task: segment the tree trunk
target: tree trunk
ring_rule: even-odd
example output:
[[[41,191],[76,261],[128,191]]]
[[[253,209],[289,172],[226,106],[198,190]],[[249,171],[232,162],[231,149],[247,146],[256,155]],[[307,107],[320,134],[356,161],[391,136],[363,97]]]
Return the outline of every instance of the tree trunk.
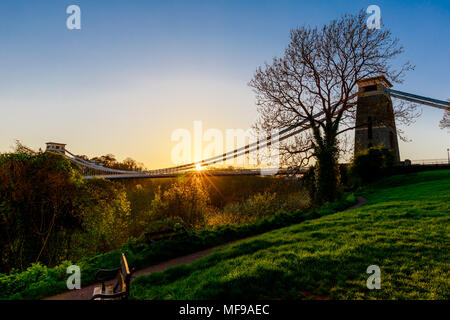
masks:
[[[317,161],[316,166],[315,173],[316,195],[314,200],[316,204],[321,204],[334,201],[338,196],[339,192],[340,178],[338,159],[338,151],[336,137],[331,131],[331,133],[325,134],[323,138],[323,142],[317,146],[315,152]]]

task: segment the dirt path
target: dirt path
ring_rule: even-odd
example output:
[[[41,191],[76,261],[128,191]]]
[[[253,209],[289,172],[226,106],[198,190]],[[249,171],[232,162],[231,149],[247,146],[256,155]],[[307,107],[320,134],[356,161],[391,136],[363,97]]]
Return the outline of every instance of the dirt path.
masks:
[[[132,280],[138,276],[151,273],[157,271],[163,271],[169,267],[184,264],[188,264],[193,262],[210,253],[215,249],[229,244],[231,243],[227,243],[211,248],[193,253],[193,254],[188,255],[172,259],[162,263],[138,270],[133,273]],[[42,299],[44,300],[88,300],[92,295],[94,289],[97,284],[93,284],[82,288],[78,290],[72,290],[53,296]],[[105,283],[112,283],[116,280],[112,280]]]
[[[345,210],[349,210],[357,208],[365,204],[368,200],[365,198],[361,196],[356,196],[357,203]]]
[[[142,269],[138,270],[133,274],[132,279],[133,279],[141,275],[149,274],[156,271],[163,271],[169,267],[184,264],[189,264],[199,259],[212,252],[214,249],[219,248],[244,239],[240,239],[235,241],[227,243],[214,247],[205,250],[199,251],[189,255],[172,259],[165,262]],[[78,290],[72,290],[53,296],[42,299],[44,300],[88,300],[92,295],[94,289],[97,284],[93,284],[82,288]],[[367,202],[367,199],[357,195],[357,203],[345,210],[355,209],[363,205]],[[115,281],[112,280],[106,283],[111,283]]]

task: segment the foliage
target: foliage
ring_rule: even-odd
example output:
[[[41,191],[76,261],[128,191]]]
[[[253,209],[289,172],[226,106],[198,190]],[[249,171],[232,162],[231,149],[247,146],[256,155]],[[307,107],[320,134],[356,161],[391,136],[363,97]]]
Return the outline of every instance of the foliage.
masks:
[[[302,180],[303,185],[307,191],[309,195],[310,199],[315,199],[317,191],[316,187],[315,178],[315,170],[316,172],[315,166],[310,166],[303,175]]]
[[[209,216],[209,224],[214,225],[225,223],[235,224],[253,221],[266,217],[278,211],[283,210],[288,212],[292,212],[296,210],[305,211],[309,208],[310,203],[308,195],[306,195],[304,190],[299,192],[293,192],[289,194],[280,195],[275,192],[272,193],[267,191],[261,193],[257,193],[242,201],[238,202],[232,202],[226,205],[222,211]]]
[[[120,248],[129,237],[139,238],[142,234],[149,235],[152,229],[167,225],[172,229],[174,220],[184,228],[199,228],[240,221],[245,222],[257,219],[261,210],[251,205],[262,205],[262,197],[246,201],[246,197],[252,197],[252,192],[279,192],[280,199],[287,193],[297,191],[295,183],[276,178],[244,177],[209,177],[193,174],[174,179],[142,180],[128,180],[124,182],[114,182],[107,180],[82,180],[78,167],[59,154],[36,152],[18,142],[14,153],[1,155],[0,180],[0,211],[2,219],[0,225],[2,232],[0,243],[3,249],[0,258],[0,272],[8,272],[13,268],[23,270],[36,261],[51,267],[60,263],[64,260],[78,260],[83,257]],[[237,212],[232,216],[221,214],[222,208],[230,201],[247,202],[245,216],[238,217],[241,213]],[[291,206],[274,206],[273,211],[280,209],[294,209],[295,201],[291,200]],[[104,161],[115,162],[114,156],[105,156]],[[264,214],[269,214],[267,208]],[[231,219],[221,219],[226,216]]]
[[[355,155],[351,165],[351,171],[356,184],[360,185],[372,182],[378,178],[380,178],[391,172],[391,170],[394,164],[394,156],[392,152],[388,149],[382,146],[378,146],[376,147],[372,147],[362,151]]]
[[[357,209],[337,213],[271,232],[221,248],[191,264],[172,267],[163,272],[156,272],[136,278],[131,288],[131,296],[135,299],[251,299],[446,299],[450,299],[450,261],[448,255],[450,213],[450,170],[440,170],[388,177],[363,189],[361,194],[369,199],[367,204]],[[367,267],[374,264],[381,266],[381,290],[370,290],[366,288]]]
[[[338,149],[335,143],[331,143],[331,145],[319,146],[315,146],[315,154],[317,159],[317,163],[315,166],[315,185],[316,193],[314,199],[315,204],[322,204],[329,201],[332,201],[337,198],[339,194],[340,178],[340,174],[338,160]],[[327,139],[331,140],[333,138],[327,137]]]
[[[339,166],[339,170],[341,186],[343,189],[347,189],[348,190],[350,186],[350,178],[351,180],[349,169],[350,165],[348,164],[340,164]]]
[[[13,268],[22,269],[31,262],[40,261],[46,264],[52,264],[68,254],[65,249],[68,244],[66,234],[73,232],[81,227],[80,209],[83,205],[82,199],[76,195],[83,194],[84,189],[80,175],[71,162],[60,155],[52,153],[42,153],[34,155],[27,153],[0,154],[0,249],[2,253],[0,264],[0,271],[7,271]],[[57,247],[48,245],[62,242],[65,244]]]
[[[94,282],[94,276],[96,271],[101,268],[118,268],[120,253],[125,252],[132,268],[140,269],[176,257],[212,247],[217,245],[251,236],[311,219],[335,212],[335,210],[341,210],[355,203],[355,198],[350,196],[324,208],[323,210],[306,214],[298,210],[292,213],[281,211],[253,222],[239,225],[240,226],[223,225],[210,229],[191,230],[187,233],[181,230],[178,225],[174,223],[174,230],[178,233],[170,238],[148,243],[144,233],[139,239],[132,238],[119,250],[115,250],[79,260],[76,265],[80,266],[82,277],[82,285],[84,286]],[[22,272],[13,272],[8,275],[0,275],[0,299],[38,299],[62,292],[66,289],[66,279],[65,268],[72,262],[66,262],[62,265],[52,268],[48,268],[41,265],[35,265]]]
[[[130,211],[130,205],[125,191],[122,185],[111,181],[95,179],[85,183],[86,192],[84,200],[87,205],[82,210],[81,216],[82,226],[81,230],[74,233],[71,238],[72,247],[70,248],[71,254],[68,258],[72,259],[79,259],[82,257],[119,248],[125,243],[129,236],[129,225],[132,218]]]
[[[30,152],[29,148],[19,145],[15,153],[0,154],[0,272],[8,272],[14,268],[22,271],[33,262],[51,266],[59,264],[64,260],[77,259],[83,256],[119,248],[128,239],[127,226],[129,215],[129,204],[123,187],[110,181],[100,180],[83,181],[78,167],[60,154],[48,152]]]
[[[317,183],[320,181],[315,178],[318,172],[317,166],[310,166],[303,175],[302,180],[303,184],[302,184],[307,191],[310,199],[316,199],[320,197],[318,192]],[[337,168],[333,169],[333,171],[336,170],[337,179],[340,183],[339,189],[338,187],[335,192],[340,195],[345,191],[353,190],[352,189],[349,182],[350,179],[349,174],[349,170],[348,165],[344,164],[339,164]],[[317,206],[321,201],[316,200],[313,205]]]
[[[183,176],[167,190],[163,192],[159,189],[152,202],[152,213],[154,216],[154,220],[159,220],[164,219],[167,217],[179,217],[190,227],[196,227],[203,226],[209,203],[209,196],[202,180],[197,176]]]
[[[244,209],[247,214],[253,214],[258,218],[267,216],[271,214],[276,211],[276,205],[275,200],[278,194],[274,193],[270,193],[266,192],[264,194],[258,193],[247,199],[244,203]]]
[[[175,216],[176,217],[169,217],[162,219],[156,221],[148,225],[144,233],[149,233],[170,232],[180,232],[185,229],[185,224],[183,220],[179,217]]]
[[[221,209],[227,205],[234,202],[242,202],[258,193],[277,193],[278,197],[292,193],[302,191],[299,182],[295,179],[287,179],[281,176],[212,176],[207,178],[207,183],[211,186],[208,191],[210,196],[211,202],[216,208]]]
[[[95,162],[105,167],[114,169],[132,171],[142,171],[146,169],[142,163],[137,163],[134,159],[127,157],[121,162],[116,160],[115,156],[111,154],[101,156],[90,159],[84,155],[78,156],[83,159]]]
[[[271,214],[277,210],[277,193],[263,192],[265,193],[257,193],[254,195],[239,203],[231,203],[225,206],[224,210],[224,214],[240,216],[244,219],[257,219]]]

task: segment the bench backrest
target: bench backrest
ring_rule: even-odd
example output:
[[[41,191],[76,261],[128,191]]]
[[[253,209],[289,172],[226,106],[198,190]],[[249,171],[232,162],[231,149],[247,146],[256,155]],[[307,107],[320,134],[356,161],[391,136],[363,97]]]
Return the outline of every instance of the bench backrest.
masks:
[[[114,289],[114,292],[126,292],[128,295],[129,291],[131,278],[131,272],[129,268],[128,263],[124,254],[122,252],[121,257],[121,266],[117,281],[117,283]]]

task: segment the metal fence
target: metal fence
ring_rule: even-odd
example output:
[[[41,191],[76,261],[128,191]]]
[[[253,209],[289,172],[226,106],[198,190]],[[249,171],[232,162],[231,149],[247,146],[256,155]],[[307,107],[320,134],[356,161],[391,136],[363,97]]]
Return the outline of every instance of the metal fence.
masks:
[[[428,165],[435,164],[450,164],[450,163],[449,159],[448,159],[442,158],[444,159],[433,159],[415,160],[410,160],[411,162],[411,164]]]

